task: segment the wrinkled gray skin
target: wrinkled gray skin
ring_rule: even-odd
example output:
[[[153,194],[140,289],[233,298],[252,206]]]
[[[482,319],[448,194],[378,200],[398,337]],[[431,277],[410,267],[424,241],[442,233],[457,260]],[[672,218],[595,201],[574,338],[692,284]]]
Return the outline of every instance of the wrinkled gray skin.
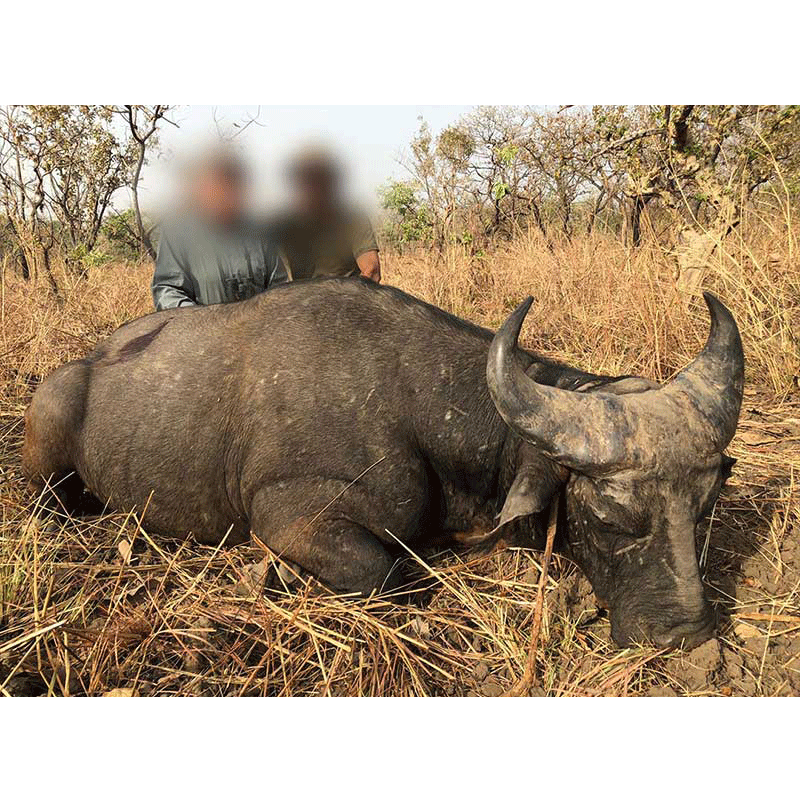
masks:
[[[348,278],[286,285],[237,304],[179,309],[152,314],[124,325],[85,358],[63,366],[42,382],[27,413],[23,466],[36,488],[50,481],[74,488],[73,470],[92,493],[115,508],[143,510],[148,529],[169,536],[193,535],[205,543],[245,541],[252,532],[275,552],[303,567],[336,591],[365,593],[396,588],[402,580],[395,564],[399,541],[413,545],[447,532],[485,530],[511,523],[533,534],[536,516],[562,488],[566,540],[599,594],[611,607],[612,635],[619,644],[650,637],[662,645],[693,644],[711,635],[712,623],[698,572],[693,529],[719,493],[725,470],[719,437],[710,445],[701,423],[671,425],[669,442],[655,435],[639,445],[610,442],[621,464],[586,467],[558,449],[573,446],[583,457],[595,444],[568,442],[549,432],[556,445],[542,443],[554,398],[532,398],[547,424],[532,433],[533,407],[520,425],[518,408],[509,406],[508,375],[571,397],[640,398],[641,429],[662,427],[675,409],[662,410],[651,397],[665,391],[639,379],[614,381],[546,361],[514,347],[526,308],[517,311],[491,345],[494,335],[391,288]],[[586,425],[617,424],[589,410]],[[633,435],[631,421],[609,439]],[[566,419],[573,437],[585,422]]]

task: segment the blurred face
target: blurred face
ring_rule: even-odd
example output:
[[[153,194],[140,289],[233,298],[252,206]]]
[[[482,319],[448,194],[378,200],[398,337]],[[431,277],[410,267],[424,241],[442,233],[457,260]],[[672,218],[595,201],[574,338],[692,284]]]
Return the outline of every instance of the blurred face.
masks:
[[[338,188],[335,176],[331,173],[324,170],[314,170],[299,171],[294,177],[294,184],[295,200],[300,211],[309,216],[316,216],[323,215],[331,210],[336,204],[338,197]]]
[[[241,176],[232,174],[224,170],[208,168],[199,172],[193,181],[191,201],[196,210],[204,217],[214,223],[225,225],[231,224],[242,217],[246,209],[246,196],[244,180]]]

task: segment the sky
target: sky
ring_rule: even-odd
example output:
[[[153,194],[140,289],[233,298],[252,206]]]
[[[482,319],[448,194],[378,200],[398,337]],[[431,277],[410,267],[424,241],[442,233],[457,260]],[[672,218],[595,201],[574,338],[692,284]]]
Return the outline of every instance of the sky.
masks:
[[[424,118],[435,133],[471,110],[472,106],[372,106],[341,106],[183,106],[176,108],[173,117],[180,127],[166,125],[162,128],[161,141],[165,156],[144,168],[140,192],[142,205],[148,211],[161,212],[171,200],[170,187],[175,185],[174,166],[214,142],[218,127],[227,132],[236,131],[235,125],[255,119],[235,140],[252,163],[259,203],[280,200],[282,183],[280,166],[293,151],[310,142],[325,143],[336,151],[346,163],[354,192],[363,203],[376,204],[377,188],[392,178],[402,179],[408,175],[398,162]]]

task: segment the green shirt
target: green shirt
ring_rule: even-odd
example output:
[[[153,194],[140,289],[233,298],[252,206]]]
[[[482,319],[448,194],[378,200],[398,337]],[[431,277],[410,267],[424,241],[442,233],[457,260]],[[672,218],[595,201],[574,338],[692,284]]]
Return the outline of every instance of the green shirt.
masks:
[[[379,250],[370,221],[365,215],[350,211],[342,211],[326,220],[316,221],[305,219],[298,215],[289,215],[276,221],[273,227],[273,235],[292,281],[324,276],[356,276],[360,273],[356,259],[365,252]]]
[[[216,227],[198,218],[185,216],[163,227],[152,284],[152,292],[156,311],[190,305],[206,305],[244,300],[288,279],[277,249],[268,239],[263,228],[247,221],[230,228]]]

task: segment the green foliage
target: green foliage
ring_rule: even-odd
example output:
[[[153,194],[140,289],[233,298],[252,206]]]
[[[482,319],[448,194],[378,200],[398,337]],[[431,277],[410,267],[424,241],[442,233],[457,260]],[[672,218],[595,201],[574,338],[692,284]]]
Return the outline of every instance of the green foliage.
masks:
[[[113,260],[111,255],[102,244],[89,250],[85,244],[79,244],[66,254],[65,260],[67,264],[74,268],[79,272],[84,274],[92,268],[103,266]]]
[[[510,191],[510,187],[506,182],[498,181],[493,188],[493,195],[496,200],[500,200],[508,195]]]
[[[384,234],[392,245],[399,247],[413,243],[419,243],[431,241],[432,225],[429,211],[421,204],[415,185],[409,182],[392,181],[380,191],[382,207],[387,214]]]
[[[105,219],[101,231],[108,250],[113,257],[119,260],[131,261],[135,260],[141,256],[140,245],[136,231],[136,221],[133,209],[128,209],[122,212],[112,214]]]
[[[475,142],[468,132],[457,126],[451,126],[444,129],[438,137],[436,146],[437,154],[455,164],[465,164],[473,154],[475,149]]]
[[[516,144],[510,143],[497,148],[497,156],[499,161],[505,166],[510,166],[514,161],[520,149]]]

